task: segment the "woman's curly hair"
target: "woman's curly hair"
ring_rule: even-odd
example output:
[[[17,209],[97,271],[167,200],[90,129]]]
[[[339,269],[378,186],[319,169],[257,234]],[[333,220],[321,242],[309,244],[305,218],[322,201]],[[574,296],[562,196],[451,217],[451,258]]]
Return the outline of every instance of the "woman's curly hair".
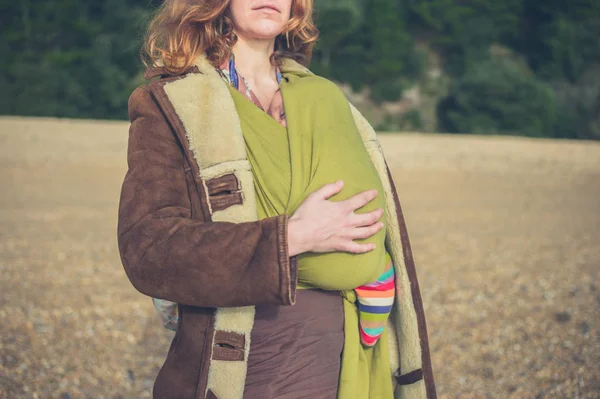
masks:
[[[208,59],[216,68],[229,56],[231,47],[237,42],[237,36],[233,31],[232,19],[229,13],[230,0],[166,0],[156,12],[148,27],[141,55],[146,67],[163,66],[171,73],[181,73],[189,68],[200,54],[206,53]],[[313,22],[313,0],[292,0],[291,16],[282,33],[276,37],[274,51],[271,57],[271,64],[280,65],[282,57],[291,58],[308,67],[312,53],[312,50],[318,38],[319,32]],[[288,39],[284,33],[288,31]]]

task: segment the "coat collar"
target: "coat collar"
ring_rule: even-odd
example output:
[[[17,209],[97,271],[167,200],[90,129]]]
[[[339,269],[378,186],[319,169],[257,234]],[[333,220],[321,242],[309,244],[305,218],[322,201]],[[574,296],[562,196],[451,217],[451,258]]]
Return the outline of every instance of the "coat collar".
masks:
[[[189,68],[177,74],[171,73],[162,65],[160,63],[147,69],[144,75],[145,79],[149,80],[158,77],[172,77],[184,75],[191,73],[199,73],[206,74],[210,69],[214,70],[214,67],[208,60],[205,53],[202,53]],[[291,58],[283,57],[280,69],[283,72],[302,72],[311,74],[312,72],[306,67]]]
[[[153,83],[160,85],[175,113],[183,124],[182,134],[187,136],[192,151],[199,166],[201,175],[207,173],[208,168],[221,163],[228,159],[234,159],[247,161],[240,121],[233,101],[225,83],[214,66],[209,61],[205,54],[201,54],[187,71],[181,76],[168,79],[162,79]],[[349,103],[354,118],[365,145],[372,146],[381,152],[375,132],[368,122],[353,105]],[[315,75],[309,69],[291,58],[283,57],[280,69],[283,73],[289,72],[298,74]],[[223,131],[230,132],[224,135]]]

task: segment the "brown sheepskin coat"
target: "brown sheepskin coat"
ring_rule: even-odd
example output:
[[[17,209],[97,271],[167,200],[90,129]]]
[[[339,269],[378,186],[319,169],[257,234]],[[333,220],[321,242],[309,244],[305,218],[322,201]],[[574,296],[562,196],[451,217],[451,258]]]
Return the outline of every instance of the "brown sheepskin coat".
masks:
[[[130,130],[127,155],[128,169],[122,185],[118,216],[118,241],[121,258],[127,275],[134,287],[144,294],[178,303],[180,320],[166,359],[155,381],[154,397],[158,399],[242,399],[256,305],[269,304],[292,306],[295,302],[297,278],[297,257],[287,255],[287,214],[258,220],[252,175],[235,106],[224,81],[202,54],[191,69],[180,75],[170,75],[161,69],[150,69],[146,78],[161,77],[133,91],[129,101]],[[436,395],[428,344],[425,317],[407,231],[395,186],[375,132],[362,115],[350,104],[366,148],[381,178],[385,192],[387,227],[386,246],[396,267],[397,292],[388,327],[396,399],[435,399]],[[309,71],[294,60],[285,58],[281,69]]]

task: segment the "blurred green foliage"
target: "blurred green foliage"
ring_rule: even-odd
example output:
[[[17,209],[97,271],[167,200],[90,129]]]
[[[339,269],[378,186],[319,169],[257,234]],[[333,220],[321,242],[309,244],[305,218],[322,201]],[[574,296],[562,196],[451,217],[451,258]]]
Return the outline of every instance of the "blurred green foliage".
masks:
[[[367,87],[374,102],[399,100],[406,89],[420,83],[429,70],[423,47],[440,56],[444,73],[452,80],[447,94],[440,98],[437,108],[438,129],[449,132],[516,134],[536,136],[600,139],[600,2],[596,0],[469,0],[458,2],[451,0],[315,0],[315,18],[321,33],[310,67],[317,73],[350,85],[357,90]],[[126,119],[127,99],[133,88],[143,82],[142,67],[138,54],[144,29],[153,10],[160,0],[103,0],[92,2],[73,0],[25,0],[9,2],[5,0],[0,3],[0,88],[0,113],[9,114],[91,118]],[[413,110],[397,119],[410,117],[412,126],[420,126],[418,111]],[[507,50],[501,54],[491,51],[495,46]]]
[[[92,2],[76,0],[22,0],[18,1],[3,1],[0,7],[2,41],[0,47],[0,82],[2,89],[0,96],[0,114],[121,119],[127,118],[127,99],[132,90],[140,83],[141,64],[137,54],[140,44],[140,40],[150,9],[148,1],[120,0],[105,0]]]
[[[440,122],[447,130],[457,132],[468,132],[478,134],[493,134],[502,133],[515,134],[519,133],[529,136],[544,136],[553,130],[556,118],[556,96],[550,86],[525,73],[514,62],[504,59],[489,59],[468,66],[465,74],[457,78],[452,85],[449,95],[438,104],[438,114]]]

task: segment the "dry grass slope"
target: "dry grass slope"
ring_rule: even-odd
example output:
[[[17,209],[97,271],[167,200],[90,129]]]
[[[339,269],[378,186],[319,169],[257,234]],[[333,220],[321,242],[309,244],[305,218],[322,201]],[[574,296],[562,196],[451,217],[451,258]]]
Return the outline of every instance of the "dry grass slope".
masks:
[[[404,134],[380,136],[398,188],[414,249],[425,304],[438,389],[441,398],[599,398],[600,387],[600,143],[541,140],[519,138]],[[116,224],[119,190],[126,168],[127,123],[13,118],[0,118],[0,277],[0,398],[149,398],[154,377],[169,346],[169,335],[160,327],[149,299],[136,292],[130,285],[121,266],[116,243]]]

